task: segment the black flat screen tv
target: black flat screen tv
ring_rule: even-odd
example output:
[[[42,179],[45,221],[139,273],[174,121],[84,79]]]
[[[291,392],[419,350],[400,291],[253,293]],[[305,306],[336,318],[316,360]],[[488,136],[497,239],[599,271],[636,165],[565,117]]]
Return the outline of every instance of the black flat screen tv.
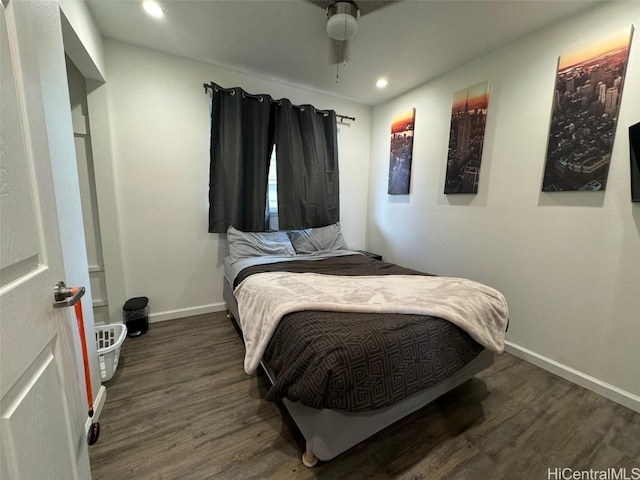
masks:
[[[632,202],[640,202],[640,122],[629,127],[630,160],[631,186],[631,198]]]

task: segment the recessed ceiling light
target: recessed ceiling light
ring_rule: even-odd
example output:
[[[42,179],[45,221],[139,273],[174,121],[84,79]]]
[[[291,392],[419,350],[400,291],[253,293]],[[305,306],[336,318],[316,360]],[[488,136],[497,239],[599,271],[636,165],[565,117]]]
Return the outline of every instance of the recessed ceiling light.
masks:
[[[385,78],[381,78],[377,80],[376,85],[377,88],[381,89],[385,88],[388,84],[388,82]]]
[[[143,7],[146,12],[151,16],[155,18],[161,18],[164,16],[164,12],[160,5],[156,2],[152,0],[145,0],[143,3]]]

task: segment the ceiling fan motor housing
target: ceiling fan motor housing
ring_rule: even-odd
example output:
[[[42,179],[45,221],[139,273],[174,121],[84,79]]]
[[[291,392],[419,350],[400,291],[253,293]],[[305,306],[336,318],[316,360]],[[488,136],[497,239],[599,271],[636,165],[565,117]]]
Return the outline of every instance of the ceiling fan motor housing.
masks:
[[[351,39],[356,35],[358,26],[357,19],[359,11],[355,3],[348,1],[337,1],[328,6],[327,12],[327,32],[330,38],[342,41]]]

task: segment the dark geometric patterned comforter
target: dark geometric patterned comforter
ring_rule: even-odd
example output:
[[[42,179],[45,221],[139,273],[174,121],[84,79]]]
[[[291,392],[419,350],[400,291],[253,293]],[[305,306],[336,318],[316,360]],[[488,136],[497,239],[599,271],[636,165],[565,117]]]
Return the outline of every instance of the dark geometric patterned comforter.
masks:
[[[321,311],[302,311],[285,315],[279,323],[263,357],[263,361],[276,379],[266,398],[273,400],[285,397],[312,407],[364,411],[386,407],[435,384],[458,371],[478,355],[483,348],[458,327],[442,319],[421,315],[354,313],[341,313]],[[359,255],[352,255],[315,261],[295,261],[253,266],[243,270],[236,280],[236,285],[253,273],[278,271],[347,275],[428,275],[419,272]]]

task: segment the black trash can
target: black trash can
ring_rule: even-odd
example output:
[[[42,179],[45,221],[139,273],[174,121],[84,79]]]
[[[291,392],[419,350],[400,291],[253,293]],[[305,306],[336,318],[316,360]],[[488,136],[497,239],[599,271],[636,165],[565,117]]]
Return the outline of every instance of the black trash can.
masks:
[[[123,314],[129,337],[137,337],[147,332],[148,328],[148,297],[135,297],[126,301],[123,308]]]

